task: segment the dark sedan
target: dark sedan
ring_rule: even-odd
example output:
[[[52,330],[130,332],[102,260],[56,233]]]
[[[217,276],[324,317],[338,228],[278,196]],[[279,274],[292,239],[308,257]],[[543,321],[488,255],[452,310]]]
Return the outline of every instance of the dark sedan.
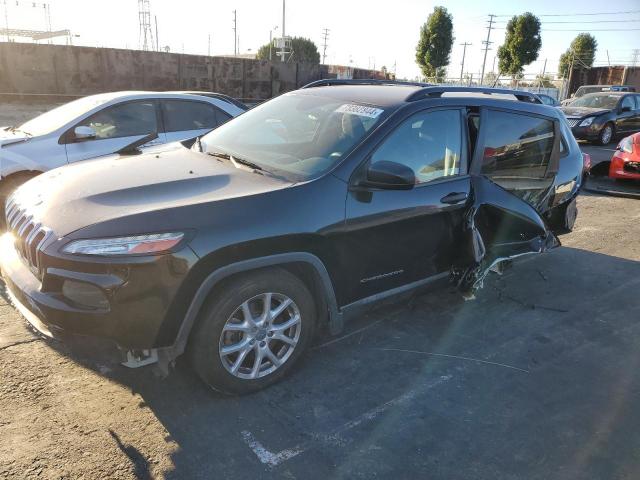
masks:
[[[640,130],[640,95],[624,92],[600,92],[585,95],[577,99],[570,105],[561,108],[566,117],[576,139],[582,139],[596,142],[602,145],[607,145],[613,140],[615,136],[633,133]]]

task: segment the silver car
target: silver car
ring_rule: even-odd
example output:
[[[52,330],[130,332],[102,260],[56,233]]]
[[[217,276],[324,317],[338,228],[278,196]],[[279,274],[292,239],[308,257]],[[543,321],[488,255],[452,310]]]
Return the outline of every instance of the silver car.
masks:
[[[157,132],[157,138],[145,146],[184,140],[201,135],[245,111],[247,107],[226,95],[202,92],[114,92],[83,97],[51,110],[17,127],[5,127],[0,129],[0,212],[4,204],[4,198],[20,184],[37,174],[66,164],[113,153],[151,133]]]

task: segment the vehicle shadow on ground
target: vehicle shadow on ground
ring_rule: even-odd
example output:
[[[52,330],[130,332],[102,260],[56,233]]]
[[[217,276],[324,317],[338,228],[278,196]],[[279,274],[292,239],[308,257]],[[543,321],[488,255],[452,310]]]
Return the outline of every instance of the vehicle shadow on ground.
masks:
[[[243,397],[226,397],[207,390],[182,360],[167,379],[155,378],[148,369],[130,370],[118,366],[104,374],[92,357],[70,352],[66,346],[51,341],[51,346],[70,356],[87,368],[95,370],[137,392],[169,433],[167,440],[179,445],[172,457],[174,471],[165,472],[166,478],[241,478],[289,474],[305,478],[348,477],[347,464],[366,478],[385,471],[409,478],[431,465],[445,477],[464,477],[465,472],[484,478],[500,471],[529,471],[532,478],[555,478],[562,467],[566,478],[574,478],[566,468],[583,441],[562,442],[551,434],[564,428],[579,432],[605,409],[581,390],[599,373],[579,352],[582,347],[601,341],[612,342],[613,334],[634,327],[640,314],[637,296],[626,293],[640,289],[640,262],[564,247],[550,253],[521,261],[503,275],[489,278],[475,300],[465,302],[453,289],[426,293],[400,305],[383,307],[349,324],[344,334],[336,338],[322,336],[293,375],[267,390]],[[606,461],[606,444],[599,453],[600,478],[613,478],[625,465],[621,458]],[[576,395],[572,405],[564,403],[542,407],[548,400],[539,394],[558,395],[561,389],[565,396]],[[143,476],[149,472],[144,460],[132,445],[123,447]],[[634,408],[631,402],[617,407],[621,414],[606,427],[614,431],[624,420],[623,412]],[[519,413],[506,414],[495,406],[510,402],[519,405]],[[512,429],[519,417],[529,415],[540,417]],[[478,428],[470,430],[464,418],[472,418]],[[545,457],[545,462],[531,465],[535,456]],[[587,458],[579,468],[588,469],[593,466]],[[406,404],[411,412],[395,414]],[[556,372],[560,360],[568,364]],[[555,374],[534,375],[552,369]],[[576,414],[562,416],[566,408]]]

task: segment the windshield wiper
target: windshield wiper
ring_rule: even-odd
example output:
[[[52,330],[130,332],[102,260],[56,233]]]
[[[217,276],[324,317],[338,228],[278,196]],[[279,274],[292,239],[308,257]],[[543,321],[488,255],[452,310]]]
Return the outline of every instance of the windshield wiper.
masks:
[[[255,170],[261,171],[265,170],[261,166],[248,160],[241,158],[222,152],[215,151],[213,152],[205,152],[209,155],[220,158],[228,160],[235,164],[240,164],[248,167]]]
[[[231,161],[235,163],[241,164],[255,170],[262,171],[263,169],[262,167],[248,160],[232,156],[231,157]]]

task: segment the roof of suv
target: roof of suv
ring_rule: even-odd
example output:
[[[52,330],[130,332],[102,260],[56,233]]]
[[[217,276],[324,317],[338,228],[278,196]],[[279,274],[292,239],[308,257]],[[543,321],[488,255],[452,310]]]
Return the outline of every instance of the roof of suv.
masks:
[[[396,107],[419,100],[436,99],[443,97],[463,97],[495,101],[521,102],[529,107],[542,107],[547,108],[536,94],[526,91],[514,90],[499,88],[431,85],[426,83],[398,82],[382,80],[353,80],[328,79],[312,82],[296,92],[306,94],[319,94],[344,101],[354,101],[379,106],[383,108]]]

